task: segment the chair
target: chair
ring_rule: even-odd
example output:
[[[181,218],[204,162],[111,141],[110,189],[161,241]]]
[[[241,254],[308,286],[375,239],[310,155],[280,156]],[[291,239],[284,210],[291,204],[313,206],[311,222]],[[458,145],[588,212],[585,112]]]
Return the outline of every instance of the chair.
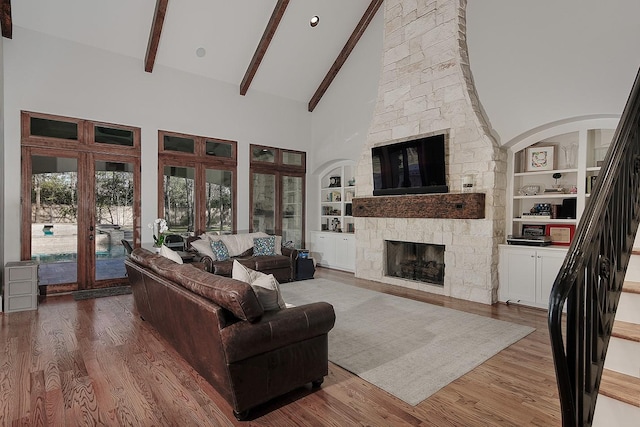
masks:
[[[128,255],[132,254],[133,248],[130,243],[126,239],[122,239],[121,242],[123,245]]]
[[[184,240],[181,235],[172,234],[170,235],[165,236],[164,241],[164,245],[165,245],[170,248],[177,251],[184,251],[184,244],[185,246]]]

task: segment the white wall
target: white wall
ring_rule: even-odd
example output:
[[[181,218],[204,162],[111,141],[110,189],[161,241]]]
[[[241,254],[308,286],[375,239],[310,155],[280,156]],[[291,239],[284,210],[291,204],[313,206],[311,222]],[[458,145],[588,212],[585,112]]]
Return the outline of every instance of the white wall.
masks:
[[[14,26],[12,40],[4,40],[5,111],[3,115],[5,123],[4,177],[5,183],[4,223],[6,232],[3,236],[6,261],[19,260],[20,228],[14,225],[20,222],[20,110],[26,110],[136,126],[142,128],[142,242],[151,242],[151,233],[145,226],[156,218],[157,133],[159,129],[234,140],[238,141],[238,230],[248,230],[249,204],[249,143],[309,151],[311,138],[311,118],[305,105],[253,91],[245,97],[239,95],[239,87],[155,65],[154,73],[144,73],[143,61],[45,35]]]
[[[0,165],[2,165],[3,170],[5,170],[4,157],[4,113],[5,109],[4,94],[4,59],[3,54],[4,38],[0,37]],[[3,235],[4,237],[4,184],[5,180],[4,173],[0,173],[0,243],[4,242]],[[0,271],[4,271],[2,267],[4,266],[4,245],[0,244]],[[0,280],[2,280],[2,273],[0,273]],[[0,305],[0,311],[2,311],[2,307]]]
[[[620,115],[630,91],[640,63],[637,46],[640,35],[640,2],[633,0],[541,0],[524,2],[508,0],[468,1],[467,10],[467,35],[471,68],[481,102],[502,145],[509,145],[514,138],[531,129],[556,121],[590,115]]]
[[[384,17],[384,8],[381,7],[327,91],[312,113],[312,147],[309,154],[307,188],[307,231],[318,230],[320,226],[319,176],[328,165],[339,160],[348,160],[357,161],[364,146],[375,106],[381,67]]]

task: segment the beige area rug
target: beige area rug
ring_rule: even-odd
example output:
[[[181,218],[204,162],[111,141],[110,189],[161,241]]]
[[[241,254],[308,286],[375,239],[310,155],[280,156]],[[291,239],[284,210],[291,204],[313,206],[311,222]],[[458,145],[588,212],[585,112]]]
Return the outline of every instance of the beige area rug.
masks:
[[[533,328],[351,286],[324,279],[314,279],[280,285],[286,303],[301,305],[317,301],[325,301],[333,304],[336,314],[336,325],[329,335],[329,360],[412,405],[416,405],[437,391],[535,330]]]

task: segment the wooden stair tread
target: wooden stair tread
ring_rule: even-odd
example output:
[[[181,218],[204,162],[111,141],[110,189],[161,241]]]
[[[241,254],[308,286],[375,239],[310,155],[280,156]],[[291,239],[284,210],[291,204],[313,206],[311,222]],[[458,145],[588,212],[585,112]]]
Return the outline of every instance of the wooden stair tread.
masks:
[[[625,292],[640,294],[640,282],[629,281],[625,281],[623,285],[622,291]]]
[[[621,321],[615,321],[613,327],[612,336],[619,338],[637,342],[640,342],[640,325],[633,323]]]
[[[635,377],[610,370],[604,369],[599,390],[600,394],[604,395],[611,398],[640,408],[640,378]]]

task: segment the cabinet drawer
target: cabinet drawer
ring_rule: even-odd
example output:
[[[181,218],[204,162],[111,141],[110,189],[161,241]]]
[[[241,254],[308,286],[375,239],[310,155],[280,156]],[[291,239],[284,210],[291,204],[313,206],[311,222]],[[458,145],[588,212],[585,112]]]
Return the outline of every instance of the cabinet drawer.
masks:
[[[30,280],[35,280],[34,274],[37,270],[31,266],[26,266],[24,267],[14,267],[8,268],[8,276],[7,280],[9,281]]]
[[[35,283],[31,281],[22,281],[18,282],[11,282],[6,284],[7,288],[5,295],[6,298],[19,295],[30,295],[35,294]]]
[[[18,296],[14,297],[6,298],[5,303],[5,308],[6,312],[20,311],[27,310],[33,310],[37,309],[37,297],[34,295],[25,295],[23,296]]]

